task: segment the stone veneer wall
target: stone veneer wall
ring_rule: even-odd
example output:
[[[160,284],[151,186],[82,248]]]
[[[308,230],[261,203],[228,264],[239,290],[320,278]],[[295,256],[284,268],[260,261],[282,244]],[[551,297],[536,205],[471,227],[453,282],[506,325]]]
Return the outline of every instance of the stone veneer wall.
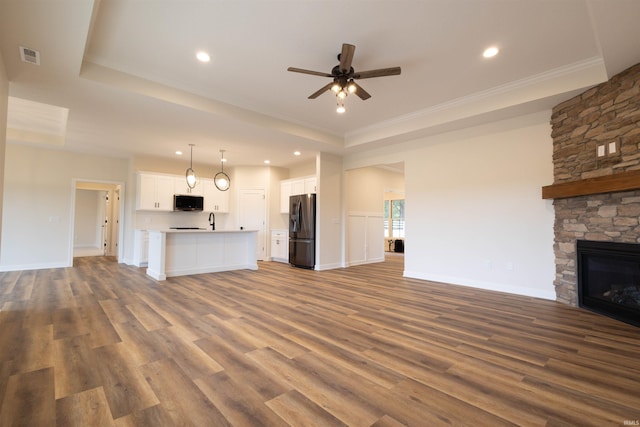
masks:
[[[554,107],[551,119],[553,145],[554,183],[570,182],[588,178],[608,175],[631,170],[640,170],[640,63],[611,78],[612,79]],[[557,301],[577,306],[576,240],[580,239],[597,241],[640,242],[640,190],[630,191],[558,199],[554,199],[555,217],[555,238],[554,249],[556,261],[556,278],[554,282]],[[617,144],[616,153],[597,158],[597,147],[604,144],[607,148],[612,141]]]

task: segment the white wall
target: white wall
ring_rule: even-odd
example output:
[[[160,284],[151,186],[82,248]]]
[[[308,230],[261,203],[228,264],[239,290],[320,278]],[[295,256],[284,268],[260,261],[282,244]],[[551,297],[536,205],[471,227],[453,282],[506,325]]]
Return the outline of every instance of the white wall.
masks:
[[[382,213],[384,196],[387,191],[394,190],[401,193],[405,191],[404,174],[397,173],[378,167],[366,167],[345,171],[345,182],[346,206],[347,212],[352,211],[361,211]],[[399,195],[398,198],[404,198],[404,195]]]
[[[555,269],[553,253],[553,235],[554,217],[552,203],[541,199],[541,187],[553,182],[551,127],[549,123],[550,112],[544,112],[407,143],[358,156],[354,154],[344,161],[347,168],[393,161],[404,161],[406,190],[405,205],[406,224],[405,255],[405,276],[496,290],[551,299],[555,299],[553,284]]]
[[[74,179],[89,181],[93,180],[126,183],[129,176],[129,162],[125,159],[94,156],[18,144],[6,144],[3,223],[3,232],[1,242],[0,271],[63,267],[70,266],[72,262],[72,249],[71,234],[72,200],[75,189],[73,183]],[[125,248],[131,249],[133,235],[130,215],[125,215]],[[127,185],[124,189],[126,198],[131,202],[126,191],[132,185]]]
[[[6,132],[7,124],[8,100],[8,88],[9,84],[2,55],[0,53],[0,239],[2,235],[2,228],[3,194],[4,182],[5,160]],[[2,249],[0,246],[0,256]]]
[[[92,190],[76,189],[75,204],[74,239],[74,248],[99,248],[102,246],[101,219],[101,213],[104,214],[104,198],[107,191],[96,191]]]
[[[316,161],[306,161],[294,164],[289,167],[289,174],[288,178],[297,178],[306,176],[317,175],[317,165]]]
[[[269,202],[269,226],[270,230],[275,229],[281,229],[288,230],[288,222],[289,218],[287,214],[280,214],[280,193],[281,189],[280,185],[280,181],[289,178],[289,172],[287,169],[275,167],[270,167],[269,170],[270,175]]]
[[[190,160],[189,147],[185,147],[183,156],[177,156],[174,158],[165,158],[148,156],[140,157],[135,157],[132,161],[132,167],[134,171],[145,171],[171,174],[184,176],[190,164]],[[194,157],[193,168],[196,173],[198,179],[205,178],[213,179],[214,175],[221,170],[221,164],[219,160],[213,164],[207,164],[198,162],[198,149],[196,145],[194,148]],[[229,174],[232,168],[225,167],[225,172]]]
[[[317,175],[318,181],[317,186],[316,213],[317,217],[316,244],[316,269],[321,270],[344,267],[343,243],[342,202],[343,183],[342,178],[342,158],[331,154],[322,153],[317,156]]]

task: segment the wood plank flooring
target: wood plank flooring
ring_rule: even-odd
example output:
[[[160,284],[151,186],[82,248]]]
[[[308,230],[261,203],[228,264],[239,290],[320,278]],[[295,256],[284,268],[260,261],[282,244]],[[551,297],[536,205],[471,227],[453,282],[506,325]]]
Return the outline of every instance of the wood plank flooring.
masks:
[[[322,272],[304,270],[273,262],[261,262],[258,271],[240,271],[197,275],[157,282],[144,275],[144,269],[118,264],[108,257],[78,258],[73,268],[0,273],[0,426],[403,426],[471,425],[476,426],[619,426],[640,424],[640,328],[572,307],[545,300],[402,278],[403,257],[393,254],[383,263]]]

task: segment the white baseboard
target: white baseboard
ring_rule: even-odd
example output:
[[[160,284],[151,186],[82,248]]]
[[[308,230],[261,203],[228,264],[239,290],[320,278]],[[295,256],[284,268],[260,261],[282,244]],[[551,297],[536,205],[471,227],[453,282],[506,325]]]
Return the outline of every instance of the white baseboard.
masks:
[[[517,295],[533,297],[555,301],[556,297],[554,290],[548,291],[537,289],[511,286],[489,282],[479,281],[447,276],[443,276],[431,275],[419,272],[404,270],[403,277],[411,278],[442,283],[469,287],[494,291],[509,293]]]
[[[315,270],[319,271],[336,269],[343,268],[345,266],[341,263],[330,263],[332,264],[315,265]]]
[[[351,261],[347,263],[348,267],[360,265],[370,264],[375,263],[383,262],[386,260],[383,258],[375,258],[377,259],[363,260]]]
[[[0,266],[0,271],[3,272],[13,271],[30,270],[52,269],[57,268],[65,268],[70,266],[64,263],[60,262],[58,263],[50,263],[34,264],[12,265],[8,265]]]

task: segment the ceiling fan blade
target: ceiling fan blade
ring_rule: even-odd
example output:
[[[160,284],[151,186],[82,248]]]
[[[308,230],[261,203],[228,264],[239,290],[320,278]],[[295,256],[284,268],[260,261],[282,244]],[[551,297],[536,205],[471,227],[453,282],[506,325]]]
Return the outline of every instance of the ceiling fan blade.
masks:
[[[355,46],[353,45],[344,43],[342,47],[342,51],[340,55],[340,70],[344,72],[348,72],[350,70],[355,50]]]
[[[321,72],[309,70],[298,68],[292,67],[288,67],[287,71],[300,73],[314,75],[324,77],[333,77],[333,75],[325,72]]]
[[[354,82],[353,84],[356,86],[356,90],[355,94],[363,100],[366,100],[370,98],[371,96],[368,92],[361,87],[361,86]]]
[[[308,99],[314,99],[326,91],[330,89],[333,84],[333,82],[331,82],[324,86],[320,89],[309,96]]]
[[[354,73],[353,78],[356,79],[361,79],[386,76],[399,75],[401,74],[401,67],[392,67],[390,68],[379,69],[373,70],[363,71]]]

